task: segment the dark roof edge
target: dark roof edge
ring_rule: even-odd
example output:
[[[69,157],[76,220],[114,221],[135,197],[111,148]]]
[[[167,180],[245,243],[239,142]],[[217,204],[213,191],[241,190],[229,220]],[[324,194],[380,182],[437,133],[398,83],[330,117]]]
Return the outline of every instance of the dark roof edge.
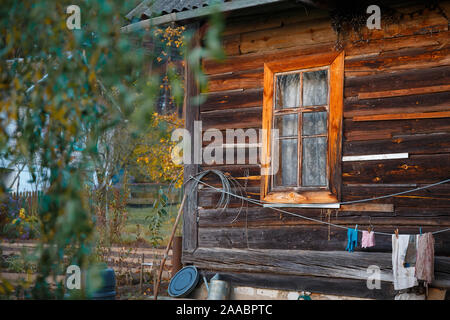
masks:
[[[140,30],[148,27],[160,25],[172,22],[178,22],[186,20],[199,18],[207,16],[214,10],[214,5],[180,12],[175,12],[168,14],[144,20],[121,27],[122,32],[126,33]],[[233,0],[235,1],[218,4],[217,6],[221,12],[228,12],[236,10],[265,5],[285,1],[287,0]]]

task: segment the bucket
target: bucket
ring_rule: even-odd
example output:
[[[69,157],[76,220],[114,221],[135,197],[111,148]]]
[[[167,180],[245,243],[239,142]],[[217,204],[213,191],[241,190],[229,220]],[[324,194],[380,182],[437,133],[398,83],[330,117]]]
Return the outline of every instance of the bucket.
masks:
[[[85,290],[85,296],[82,295],[82,291],[76,289],[70,290],[66,288],[66,292],[64,296],[65,299],[81,299],[104,300],[115,300],[116,293],[115,289],[116,285],[116,281],[115,274],[113,269],[101,266],[98,270],[93,270],[85,271],[85,276],[82,277],[82,285]]]
[[[114,270],[111,268],[107,268],[100,271],[102,282],[101,286],[90,294],[90,298],[94,300],[115,300],[116,293],[115,289],[116,283]]]
[[[225,281],[221,280],[217,280],[211,279],[210,281],[208,295],[207,300],[227,300],[229,295],[230,287],[229,283]]]

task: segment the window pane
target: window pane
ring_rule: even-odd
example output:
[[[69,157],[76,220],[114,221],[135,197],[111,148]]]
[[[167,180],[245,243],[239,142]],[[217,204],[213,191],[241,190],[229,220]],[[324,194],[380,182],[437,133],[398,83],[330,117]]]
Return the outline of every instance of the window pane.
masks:
[[[297,136],[298,120],[298,115],[296,114],[287,114],[289,115],[277,116],[275,118],[275,129],[279,129],[279,136],[285,137],[288,136]]]
[[[297,145],[297,139],[284,139],[278,141],[279,145],[279,169],[275,177],[275,186],[297,186],[297,170],[298,166]]]
[[[277,76],[276,85],[276,109],[285,108],[294,108],[299,107],[300,103],[300,73],[292,74],[281,75]]]
[[[317,186],[327,186],[326,166],[327,160],[327,145],[325,137],[315,137],[313,138],[303,138],[303,144],[302,181],[302,186],[308,187]]]
[[[327,112],[307,112],[303,113],[302,124],[302,134],[306,136],[314,135],[327,134]]]
[[[307,72],[303,73],[303,106],[311,106],[326,105],[327,103],[328,89],[327,70],[318,70],[320,71]]]

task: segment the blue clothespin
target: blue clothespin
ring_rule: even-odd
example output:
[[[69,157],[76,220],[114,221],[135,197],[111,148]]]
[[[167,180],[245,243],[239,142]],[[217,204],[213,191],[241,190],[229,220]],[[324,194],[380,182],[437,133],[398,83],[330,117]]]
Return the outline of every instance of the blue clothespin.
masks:
[[[420,226],[419,230],[421,236],[422,234],[422,228]]]

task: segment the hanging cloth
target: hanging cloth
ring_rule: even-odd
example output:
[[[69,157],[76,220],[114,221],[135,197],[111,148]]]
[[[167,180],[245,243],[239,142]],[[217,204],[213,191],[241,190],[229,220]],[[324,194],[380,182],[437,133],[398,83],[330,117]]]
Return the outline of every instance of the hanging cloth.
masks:
[[[374,247],[375,245],[375,234],[372,230],[371,232],[365,230],[363,231],[362,232],[361,247],[364,248]]]
[[[418,285],[418,282],[415,276],[415,267],[404,267],[404,263],[407,249],[409,244],[410,235],[398,235],[392,234],[392,265],[394,285],[394,290],[400,290],[410,288]]]
[[[414,267],[416,263],[416,258],[417,244],[416,246],[417,240],[417,236],[415,235],[410,235],[408,244],[404,260],[403,265],[405,268],[410,267]]]
[[[348,239],[348,241],[346,249],[349,252],[353,252],[357,245],[358,232],[356,227],[355,229],[348,229],[347,235]]]
[[[415,270],[415,274],[417,279],[425,281],[426,285],[430,284],[434,278],[434,243],[435,243],[433,235],[430,233],[426,233],[418,236],[417,245],[417,256]]]

